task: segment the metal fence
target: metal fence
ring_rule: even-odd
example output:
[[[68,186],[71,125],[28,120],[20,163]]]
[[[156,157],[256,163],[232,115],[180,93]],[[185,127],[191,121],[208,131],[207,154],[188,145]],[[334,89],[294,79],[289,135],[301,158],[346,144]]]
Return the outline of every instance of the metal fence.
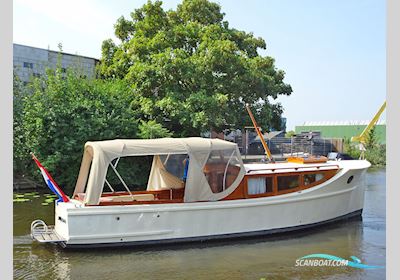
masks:
[[[270,150],[273,155],[279,155],[283,156],[292,155],[302,154],[306,153],[312,155],[321,155],[325,156],[331,152],[343,152],[343,139],[310,138],[308,137],[293,137],[289,138],[283,137],[277,137],[266,141],[267,144]],[[250,143],[246,146],[241,148],[242,155],[259,155],[264,154],[264,150],[260,141],[255,140]]]

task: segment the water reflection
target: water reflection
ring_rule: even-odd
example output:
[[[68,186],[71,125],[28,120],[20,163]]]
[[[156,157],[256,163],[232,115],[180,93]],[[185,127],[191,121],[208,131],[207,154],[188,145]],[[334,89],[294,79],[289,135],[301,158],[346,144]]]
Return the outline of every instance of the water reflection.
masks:
[[[194,244],[176,247],[125,249],[111,249],[78,251],[64,250],[52,245],[45,246],[32,242],[28,234],[30,222],[36,218],[40,218],[51,224],[54,216],[53,207],[42,207],[39,202],[33,201],[29,204],[23,203],[14,205],[14,274],[17,279],[180,279],[262,279],[385,279],[385,269],[365,270],[343,267],[295,267],[295,259],[305,255],[315,253],[333,254],[348,259],[352,256],[358,256],[365,264],[385,266],[385,170],[379,169],[368,172],[367,183],[366,202],[362,220],[358,219],[299,233],[270,238],[264,238],[221,243]]]

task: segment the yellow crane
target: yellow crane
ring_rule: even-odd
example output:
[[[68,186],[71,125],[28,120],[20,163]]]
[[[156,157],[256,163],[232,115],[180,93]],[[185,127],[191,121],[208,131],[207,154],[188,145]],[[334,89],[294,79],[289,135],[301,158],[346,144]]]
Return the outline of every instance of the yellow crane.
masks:
[[[364,154],[366,142],[368,134],[375,125],[379,119],[386,107],[386,102],[385,100],[383,104],[380,108],[371,121],[362,132],[360,135],[352,137],[351,140],[351,142],[358,142],[360,143],[360,147],[361,153],[360,158],[364,158]]]

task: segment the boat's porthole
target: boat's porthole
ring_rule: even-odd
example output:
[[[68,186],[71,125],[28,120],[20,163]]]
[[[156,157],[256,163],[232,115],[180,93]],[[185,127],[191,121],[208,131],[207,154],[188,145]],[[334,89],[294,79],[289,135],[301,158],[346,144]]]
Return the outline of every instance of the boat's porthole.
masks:
[[[157,218],[161,216],[159,215],[158,213]]]
[[[116,217],[116,220],[119,221],[120,219],[120,217]]]
[[[121,241],[123,241],[122,237],[120,240]]]
[[[349,185],[352,181],[354,177],[355,176],[350,176],[347,181],[347,182]]]

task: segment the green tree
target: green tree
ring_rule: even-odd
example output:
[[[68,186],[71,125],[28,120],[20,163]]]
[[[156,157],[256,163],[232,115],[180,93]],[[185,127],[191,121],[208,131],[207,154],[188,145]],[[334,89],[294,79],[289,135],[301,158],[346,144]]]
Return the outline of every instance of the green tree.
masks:
[[[379,143],[379,142],[378,138],[376,134],[375,125],[368,133],[366,139],[365,148],[366,146],[365,158],[369,161],[370,161],[372,165],[378,166],[382,166],[386,165],[386,146]]]
[[[34,152],[48,170],[53,174],[60,185],[69,187],[73,187],[78,173],[84,144],[87,141],[92,141],[119,138],[133,138],[137,137],[138,126],[137,117],[131,107],[134,101],[129,84],[123,80],[109,81],[95,80],[82,78],[71,70],[66,73],[62,73],[61,69],[54,70],[48,69],[47,75],[34,80],[30,87],[30,93],[21,95],[21,90],[14,89],[14,168],[18,173],[39,179],[40,175],[29,154],[30,151]]]
[[[24,129],[22,124],[24,116],[23,112],[24,108],[24,102],[25,98],[29,95],[30,90],[30,86],[24,86],[22,82],[14,72],[13,83],[13,167],[14,175],[18,175],[19,171],[25,169],[27,162],[20,159],[26,158],[27,155],[29,155],[29,151],[25,145],[25,136]]]
[[[375,126],[373,126],[368,133],[366,138],[365,147],[367,150],[376,148],[379,144],[378,143],[378,139],[376,133]]]
[[[365,159],[369,161],[373,166],[386,166],[386,145],[382,144],[379,144],[374,129],[372,129],[368,134],[365,145],[366,150],[364,153]],[[359,148],[360,143],[355,143],[351,142],[349,138],[344,138],[344,152],[348,154],[355,159],[359,159],[361,152]]]
[[[355,159],[358,159],[360,156],[359,143],[355,143],[351,142],[350,138],[344,138],[344,153],[348,154],[350,156]]]
[[[291,130],[291,131],[286,132],[285,137],[289,138],[296,135],[295,131]]]
[[[377,166],[385,166],[386,164],[386,146],[384,145],[378,145],[373,148],[367,149],[365,152],[365,157],[372,165]]]
[[[228,128],[242,127],[250,123],[245,108],[245,102],[252,106],[253,113],[262,127],[280,129],[280,117],[283,110],[279,103],[271,104],[269,98],[275,99],[280,95],[291,95],[292,88],[284,82],[284,72],[276,68],[272,57],[259,55],[258,49],[266,49],[266,42],[261,38],[257,38],[252,34],[229,27],[219,5],[205,0],[184,0],[175,10],[164,11],[161,1],[150,2],[133,11],[129,19],[122,17],[118,19],[115,25],[115,34],[120,42],[114,43],[111,39],[103,41],[101,62],[98,69],[101,76],[108,79],[117,79],[121,78],[130,83],[136,102],[132,108],[144,122],[153,121],[164,126],[176,136],[198,135],[212,128],[218,131]]]
[[[140,138],[149,139],[167,137],[169,137],[173,134],[170,132],[160,124],[155,121],[155,120],[151,120],[147,122],[143,121],[139,124],[139,132],[138,134]]]

